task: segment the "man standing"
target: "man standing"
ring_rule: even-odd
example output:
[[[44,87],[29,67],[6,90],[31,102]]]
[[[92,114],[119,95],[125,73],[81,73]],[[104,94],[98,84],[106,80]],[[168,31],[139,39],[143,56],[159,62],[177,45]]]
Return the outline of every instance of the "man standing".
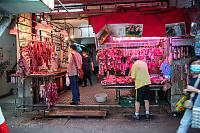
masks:
[[[132,117],[138,120],[140,119],[139,113],[140,105],[144,100],[146,113],[145,117],[148,121],[149,117],[149,103],[150,95],[149,88],[149,84],[151,84],[150,77],[148,70],[148,68],[146,62],[139,60],[139,58],[137,57],[133,57],[132,60],[133,64],[134,63],[131,69],[131,75],[133,79],[134,81],[135,79],[135,86],[136,94],[135,92],[136,97],[135,104],[135,113]]]
[[[91,87],[92,86],[91,75],[91,68],[93,72],[94,70],[93,63],[91,59],[85,51],[82,52],[83,57],[82,62],[83,62],[82,67],[84,75],[83,80],[83,87],[86,87],[87,85],[87,79],[89,79],[90,83]]]
[[[75,45],[71,45],[70,48],[70,53],[68,61],[68,65],[67,70],[69,76],[70,82],[70,87],[72,91],[73,101],[73,102],[69,104],[73,105],[77,105],[78,103],[79,100],[80,102],[80,96],[78,84],[78,71],[76,67],[77,64],[78,69],[81,69],[82,65],[82,56],[77,52],[76,51],[76,47]]]

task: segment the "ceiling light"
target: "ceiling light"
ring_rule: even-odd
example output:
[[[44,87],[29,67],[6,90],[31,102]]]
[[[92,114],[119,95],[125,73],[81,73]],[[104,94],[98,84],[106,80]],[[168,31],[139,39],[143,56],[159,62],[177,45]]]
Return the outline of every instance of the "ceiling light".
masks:
[[[44,25],[42,25],[41,23],[35,26],[36,31],[37,30],[44,30],[42,31],[46,30]]]
[[[83,9],[68,9],[68,12],[79,12],[83,11]],[[66,12],[66,10],[53,10],[55,11],[51,11],[54,12]]]
[[[47,24],[45,27],[46,30],[53,31],[53,28],[49,25]]]
[[[79,12],[83,11],[83,9],[68,9],[69,12]]]
[[[65,37],[65,40],[68,40],[68,37]]]
[[[21,31],[16,28],[18,27],[14,27],[14,28],[10,30],[9,34],[11,34],[15,35],[19,33],[19,34],[23,33]]]

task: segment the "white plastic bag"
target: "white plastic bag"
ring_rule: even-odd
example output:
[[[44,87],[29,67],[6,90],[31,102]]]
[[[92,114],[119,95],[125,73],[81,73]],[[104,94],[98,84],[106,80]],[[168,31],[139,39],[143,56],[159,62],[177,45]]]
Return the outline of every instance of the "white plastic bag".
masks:
[[[66,86],[69,86],[70,84],[70,82],[68,74],[64,75],[66,76]]]
[[[46,94],[45,88],[45,84],[41,84],[43,85],[40,85],[40,93],[39,91],[40,95],[40,98],[45,98]]]

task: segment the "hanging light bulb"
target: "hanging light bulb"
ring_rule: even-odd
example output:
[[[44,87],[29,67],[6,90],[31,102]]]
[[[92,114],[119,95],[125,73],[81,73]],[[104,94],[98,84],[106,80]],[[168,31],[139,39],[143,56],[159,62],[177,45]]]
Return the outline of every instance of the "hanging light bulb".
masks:
[[[71,36],[72,40],[74,36],[72,34]]]
[[[37,30],[45,30],[45,26],[40,23],[41,24],[36,25],[35,28]]]
[[[53,31],[53,29],[48,23],[45,27],[46,30]]]
[[[65,41],[66,40],[70,39],[67,37],[69,36],[65,37]]]
[[[19,34],[23,33],[19,30],[18,30],[16,26],[14,28],[10,30],[9,34],[11,34],[15,35],[19,33]]]

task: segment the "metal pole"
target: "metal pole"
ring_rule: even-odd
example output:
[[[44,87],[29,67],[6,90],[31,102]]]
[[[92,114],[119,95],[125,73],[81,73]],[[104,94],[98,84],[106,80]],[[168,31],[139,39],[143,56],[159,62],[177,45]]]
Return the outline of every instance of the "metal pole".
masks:
[[[70,14],[66,7],[64,6],[60,0],[57,0],[62,7],[66,10],[68,14]]]

